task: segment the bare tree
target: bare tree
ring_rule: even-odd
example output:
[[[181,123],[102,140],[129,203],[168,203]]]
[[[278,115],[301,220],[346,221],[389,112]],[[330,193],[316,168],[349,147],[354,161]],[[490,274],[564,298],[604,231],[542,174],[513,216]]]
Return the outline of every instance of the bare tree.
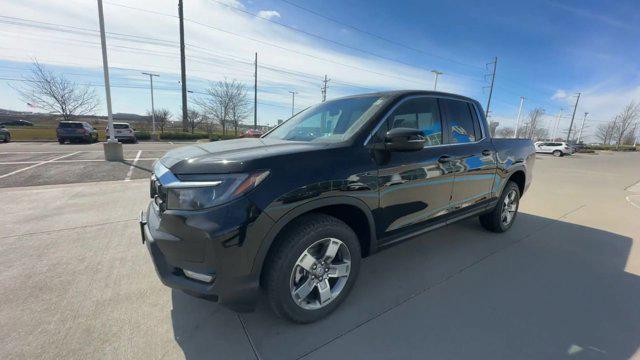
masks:
[[[199,127],[206,119],[200,112],[192,108],[189,108],[187,112],[187,118],[190,130],[191,128],[191,130],[192,135],[195,131],[195,129]]]
[[[632,145],[636,142],[636,138],[637,134],[636,134],[639,123],[637,121],[633,126],[625,135],[622,141],[623,145]]]
[[[625,136],[638,120],[640,117],[640,103],[636,103],[635,101],[631,101],[617,117],[616,125],[614,129],[614,134],[613,138],[616,142],[616,149],[620,149],[619,148]]]
[[[230,120],[234,127],[235,136],[238,136],[238,128],[241,123],[247,118],[250,113],[251,109],[249,101],[247,96],[247,92],[243,84],[237,83],[237,86],[233,86],[233,90],[231,104]]]
[[[71,120],[74,116],[92,114],[98,107],[99,101],[94,89],[87,86],[82,87],[66,78],[62,74],[58,74],[48,70],[36,61],[34,61],[29,75],[24,78],[24,85],[14,88],[19,94],[21,99],[32,106],[46,111],[52,113],[61,115],[65,121]]]
[[[543,108],[536,108],[530,111],[528,118],[524,125],[518,129],[517,137],[519,138],[523,137],[533,139],[537,139],[546,137],[547,129],[540,128],[539,125],[541,117],[544,112]]]
[[[226,135],[228,125],[234,126],[237,136],[238,127],[248,115],[250,111],[246,90],[243,84],[235,80],[229,81],[226,79],[222,81],[211,83],[206,95],[193,101],[200,107],[203,114],[205,114],[221,125],[223,133]]]
[[[171,120],[172,115],[170,111],[166,109],[162,108],[161,109],[157,109],[154,114],[155,116],[155,120],[156,126],[160,128],[161,133],[164,133],[164,131],[167,126],[168,122],[172,121]],[[147,110],[147,116],[151,119],[152,113],[151,115],[151,111]]]
[[[514,128],[510,127],[501,127],[497,132],[497,136],[503,138],[511,138],[514,136],[515,132]]]
[[[614,131],[616,124],[615,120],[613,120],[608,122],[599,124],[595,130],[594,135],[599,142],[604,145],[609,145],[611,141]]]

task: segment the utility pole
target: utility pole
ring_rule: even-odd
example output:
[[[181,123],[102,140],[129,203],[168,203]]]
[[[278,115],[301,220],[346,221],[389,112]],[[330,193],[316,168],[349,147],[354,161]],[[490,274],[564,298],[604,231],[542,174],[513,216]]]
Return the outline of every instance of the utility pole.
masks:
[[[181,67],[181,74],[182,96],[182,104],[183,132],[187,132],[189,127],[188,120],[187,90],[186,77],[185,45],[184,38],[184,28],[183,5],[183,0],[178,0],[179,20],[180,45]]]
[[[105,88],[105,95],[107,104],[108,122],[109,138],[103,146],[104,150],[105,160],[110,161],[123,161],[123,155],[122,144],[117,141],[115,134],[113,123],[110,88],[108,63],[107,54],[104,18],[102,0],[97,0],[98,6],[100,32],[103,67],[103,71]]]
[[[557,136],[557,132],[559,127],[559,123],[562,116],[563,110],[562,108],[561,108],[557,116],[556,123],[553,132],[553,136],[551,140],[554,141]]]
[[[436,91],[437,89],[438,77],[444,73],[436,70],[431,70],[435,77],[434,85],[434,89],[432,90]]]
[[[292,94],[292,118],[295,113],[295,95],[298,93],[295,91],[290,91],[288,92]]]
[[[566,142],[569,143],[571,133],[574,120],[577,108],[581,94],[582,93],[577,93],[577,97],[574,108],[571,120],[569,129],[567,135]]]
[[[526,98],[521,96],[520,99],[520,103],[518,112],[517,117],[516,128],[514,134],[514,138],[517,138],[518,136],[518,132],[520,123],[520,119],[523,106],[523,104],[525,99]]]
[[[323,82],[323,85],[321,89],[322,95],[322,102],[326,101],[327,90],[327,86],[328,82],[332,79],[328,79],[327,75],[325,74]]]
[[[577,143],[581,143],[580,142],[582,135],[586,119],[589,113],[587,112],[585,112],[584,115],[581,125],[577,141]]]
[[[494,56],[494,61],[490,63],[486,64],[488,65],[492,63],[493,63],[493,71],[491,74],[491,81],[490,90],[487,103],[486,111],[485,113],[485,117],[489,117],[488,116],[490,110],[490,106],[494,84],[496,72],[498,58]]]
[[[153,77],[159,77],[159,75],[157,74],[142,72],[142,74],[147,75],[148,75],[150,80],[151,100],[151,104],[152,124],[152,137],[157,137],[156,131],[155,120],[154,98],[153,83]],[[156,140],[158,139],[153,139]]]
[[[257,61],[258,63],[257,56],[257,52],[255,53],[254,74],[254,130],[257,129]]]

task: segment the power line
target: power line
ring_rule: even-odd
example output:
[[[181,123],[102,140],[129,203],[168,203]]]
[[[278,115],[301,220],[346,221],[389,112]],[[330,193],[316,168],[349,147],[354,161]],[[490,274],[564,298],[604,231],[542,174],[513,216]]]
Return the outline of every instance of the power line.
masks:
[[[269,42],[233,32],[228,30],[221,29],[189,18],[184,18],[185,21],[207,28],[262,44],[270,46],[301,55],[327,62],[346,67],[379,75],[404,81],[424,85],[424,83],[399,76],[380,72],[353,65],[347,64],[337,61],[331,59],[325,58]],[[143,9],[121,4],[105,1],[105,3],[138,11],[151,13],[162,16],[176,18],[176,16],[163,13],[146,9]]]
[[[379,39],[398,46],[417,52],[454,63],[476,69],[484,69],[480,66],[469,64],[445,57],[437,54],[431,53],[385,37],[379,35],[357,27],[342,21],[332,18],[313,10],[287,0],[279,0],[302,10],[338,24],[342,25],[375,38]]]
[[[409,63],[381,55],[377,53],[364,49],[356,47],[337,41],[326,38],[322,36],[281,23],[269,18],[258,15],[246,10],[222,2],[218,0],[209,0],[218,4],[234,11],[238,12],[278,25],[291,31],[297,32],[327,42],[353,50],[357,51],[389,61],[395,62],[404,65],[411,67],[419,67],[414,64]]]

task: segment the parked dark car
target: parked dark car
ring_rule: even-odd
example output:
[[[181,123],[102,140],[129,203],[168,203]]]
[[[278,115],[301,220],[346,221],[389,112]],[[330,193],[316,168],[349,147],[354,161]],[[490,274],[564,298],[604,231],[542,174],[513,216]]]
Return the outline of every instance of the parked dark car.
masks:
[[[32,122],[19,119],[21,120],[12,120],[0,122],[0,125],[11,126],[32,126],[34,125]]]
[[[3,125],[0,125],[0,141],[7,143],[11,141],[11,134],[9,130]]]
[[[361,259],[391,245],[464,218],[479,216],[482,227],[497,233],[507,231],[515,222],[520,198],[530,185],[535,157],[533,145],[529,139],[491,139],[480,103],[466,97],[438,92],[416,91],[397,91],[353,96],[325,102],[308,108],[259,138],[249,138],[194,145],[170,151],[155,163],[150,188],[152,201],[140,220],[142,235],[161,281],[168,286],[198,296],[216,300],[238,311],[251,310],[263,288],[274,313],[295,322],[306,323],[320,319],[335,309],[347,296],[357,279]]]
[[[57,138],[59,143],[64,144],[67,140],[71,143],[78,142],[93,143],[98,141],[98,133],[88,122],[68,121],[61,121],[56,130]]]

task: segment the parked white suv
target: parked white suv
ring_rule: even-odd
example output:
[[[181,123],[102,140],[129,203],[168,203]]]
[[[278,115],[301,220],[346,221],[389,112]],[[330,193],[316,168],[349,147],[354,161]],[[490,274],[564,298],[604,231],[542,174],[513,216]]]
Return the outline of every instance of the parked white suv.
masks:
[[[114,123],[115,137],[118,140],[124,141],[128,141],[133,143],[137,143],[137,139],[135,135],[134,130],[128,123]],[[107,126],[106,131],[106,136],[109,137],[109,130]]]
[[[536,153],[547,153],[552,154],[557,157],[563,156],[569,154],[573,154],[574,151],[573,148],[564,142],[537,142],[534,144]]]

